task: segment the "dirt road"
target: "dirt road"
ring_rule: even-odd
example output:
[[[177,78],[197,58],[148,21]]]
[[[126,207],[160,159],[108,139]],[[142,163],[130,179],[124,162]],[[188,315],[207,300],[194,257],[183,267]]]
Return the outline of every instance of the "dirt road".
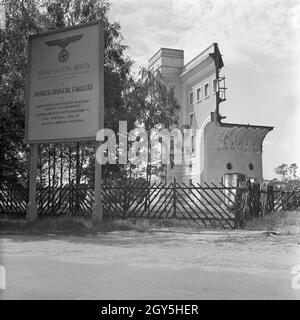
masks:
[[[240,231],[188,233],[155,231],[149,232],[121,231],[82,237],[50,235],[43,236],[7,235],[1,237],[0,262],[6,269],[6,290],[0,290],[0,299],[300,299],[300,291],[292,288],[291,282],[293,277],[291,270],[294,266],[300,264],[300,237],[292,236],[268,235],[258,232]]]

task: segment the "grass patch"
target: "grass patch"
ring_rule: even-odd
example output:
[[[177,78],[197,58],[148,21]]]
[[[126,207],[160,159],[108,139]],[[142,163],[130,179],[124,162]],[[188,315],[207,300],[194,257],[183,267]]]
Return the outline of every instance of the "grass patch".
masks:
[[[66,217],[43,217],[32,223],[28,223],[24,220],[18,219],[0,219],[0,234],[34,234],[38,235],[49,234],[76,235],[81,235],[111,232],[118,231],[132,231],[130,230],[141,232],[148,231],[152,229],[166,229],[172,231],[198,231],[210,229],[213,230],[220,229],[224,229],[224,226],[212,224],[207,227],[200,225],[192,220],[188,219],[184,220],[159,218],[155,219],[132,218],[122,219],[105,219],[101,224],[93,225],[91,220],[89,220],[79,217],[64,216]]]
[[[27,223],[23,220],[14,220],[10,219],[0,220],[0,229],[2,234],[12,233],[15,234],[45,234],[49,233],[72,234],[83,234],[89,232],[89,227],[87,223],[83,219],[79,218],[69,217],[58,217],[56,218],[45,218],[39,219],[32,223]]]
[[[126,219],[104,221],[104,223],[99,226],[99,231],[115,231],[115,228],[119,230],[132,230],[143,231],[151,229],[167,229],[171,231],[179,231],[190,230],[194,231],[209,230],[224,230],[224,225],[222,222],[218,223],[214,221],[210,222],[210,225],[205,227],[201,222],[194,221],[191,219],[180,219],[158,218],[154,218],[150,219],[144,218],[128,218]]]
[[[254,218],[250,220],[246,221],[245,229],[260,230],[269,231],[275,231],[281,234],[289,235],[300,234],[300,213],[299,209],[294,211],[285,211],[273,212],[268,214],[263,217]]]
[[[224,224],[211,223],[209,226],[205,227],[190,219],[183,220],[177,219],[167,219],[161,218],[153,219],[133,218],[104,220],[101,224],[93,225],[91,220],[88,220],[81,217],[76,217],[67,216],[63,217],[56,217],[40,218],[33,223],[26,223],[25,220],[15,219],[0,219],[0,234],[36,234],[40,235],[45,234],[82,235],[120,231],[136,231],[141,232],[153,229],[166,229],[172,231],[188,231],[217,230],[224,230]],[[262,217],[254,218],[245,222],[245,229],[267,231],[274,231],[286,235],[300,234],[300,210],[295,211],[283,211],[270,213]]]
[[[149,226],[141,224],[138,224],[133,221],[129,219],[113,219],[109,220],[105,220],[100,224],[93,226],[92,227],[93,231],[96,232],[104,232],[125,231],[129,231],[133,230],[138,231],[144,231],[150,228],[149,227]]]
[[[54,217],[40,218],[32,223],[28,223],[24,220],[18,219],[0,219],[0,234],[31,234],[35,235],[50,234],[77,235],[81,235],[94,234],[99,232],[128,231],[132,230],[139,231],[144,231],[149,229],[151,226],[144,222],[137,222],[130,219],[124,219],[104,220],[101,224],[93,225],[93,221],[78,217],[72,217]]]

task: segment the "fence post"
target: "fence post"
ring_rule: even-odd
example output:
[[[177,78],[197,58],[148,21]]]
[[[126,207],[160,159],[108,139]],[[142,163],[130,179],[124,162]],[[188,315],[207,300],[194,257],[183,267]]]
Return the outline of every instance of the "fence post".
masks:
[[[149,204],[150,198],[149,200],[149,195],[151,188],[151,187],[150,183],[147,182],[145,189],[144,205],[144,211],[147,212],[149,211]],[[143,188],[143,185],[142,186]]]
[[[123,219],[126,215],[127,211],[127,200],[128,194],[127,189],[126,180],[124,180],[122,185],[123,191],[123,200],[122,204],[123,203],[122,209],[123,215]]]
[[[238,183],[236,190],[235,200],[234,209],[234,214],[235,218],[234,227],[236,229],[240,227],[243,222],[241,220],[241,212],[242,208],[241,207],[241,203],[242,191]]]
[[[173,198],[173,217],[177,218],[176,217],[176,180],[174,177],[173,186],[173,196],[172,194]]]
[[[270,213],[271,210],[272,211],[274,211],[274,187],[272,185],[268,185],[268,193],[269,209],[268,207]]]
[[[252,186],[253,193],[252,202],[252,206],[253,216],[258,217],[261,210],[261,206],[260,199],[261,195],[260,184],[256,183],[255,182]]]
[[[71,196],[70,207],[70,212],[71,216],[73,216],[74,210],[74,184],[72,179],[71,182],[70,191],[69,191]]]
[[[267,212],[268,200],[268,188],[266,184],[262,182],[260,185],[260,198],[261,205],[260,207],[261,215],[263,218],[266,212]]]

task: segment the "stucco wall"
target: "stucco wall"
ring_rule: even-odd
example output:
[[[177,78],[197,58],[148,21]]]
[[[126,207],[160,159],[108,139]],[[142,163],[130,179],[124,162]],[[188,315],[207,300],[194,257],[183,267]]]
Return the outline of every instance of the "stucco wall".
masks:
[[[204,167],[201,173],[201,181],[213,182],[217,183],[221,182],[225,173],[239,173],[244,174],[247,178],[254,179],[258,182],[262,181],[263,178],[262,173],[262,152],[241,151],[235,150],[234,146],[230,149],[221,149],[216,138],[221,128],[213,122],[209,122],[204,129]],[[232,167],[229,171],[226,166],[229,162]],[[250,170],[249,165],[253,164],[253,170]]]
[[[216,72],[214,63],[213,59],[209,58],[200,65],[194,69],[187,73],[182,77],[183,95],[183,102],[182,106],[183,112],[183,119],[184,123],[189,124],[189,114],[193,112],[195,121],[195,129],[199,128],[204,119],[216,108],[216,95],[212,91],[212,82],[215,77]],[[189,93],[193,91],[194,101],[192,105],[189,102]],[[208,82],[208,95],[206,98],[204,95],[204,85]],[[197,90],[199,87],[201,90],[201,96],[199,102],[197,99]]]

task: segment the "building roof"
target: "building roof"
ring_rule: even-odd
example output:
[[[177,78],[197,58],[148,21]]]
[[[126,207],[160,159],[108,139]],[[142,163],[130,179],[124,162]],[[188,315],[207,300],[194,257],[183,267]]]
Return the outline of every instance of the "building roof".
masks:
[[[156,52],[148,61],[149,64],[153,63],[153,61],[154,61],[162,55],[171,56],[175,56],[183,58],[184,54],[184,50],[180,49],[167,48],[163,47],[156,51]]]
[[[208,58],[212,58],[215,62],[217,69],[221,69],[224,65],[221,54],[218,47],[217,43],[213,43],[191,60],[183,66],[184,51],[180,49],[165,48],[161,48],[150,58],[148,62],[148,66],[153,65],[156,61],[162,57],[169,57],[182,59],[182,64],[177,66],[181,68],[181,76],[188,72],[192,70],[204,61],[208,59]],[[164,64],[163,67],[167,67]]]
[[[213,43],[186,64],[184,66],[182,70],[182,75],[193,69],[206,59],[210,57],[214,59],[217,68],[220,69],[224,66],[221,53],[220,52],[217,43]]]
[[[223,127],[236,127],[253,128],[260,128],[269,129],[269,131],[273,130],[275,128],[272,126],[268,126],[254,125],[246,124],[230,123],[226,123],[220,122],[220,126]]]
[[[229,150],[233,149],[239,151],[262,152],[262,144],[265,137],[273,128],[269,126],[259,126],[242,124],[226,123],[219,123],[219,129],[217,135],[217,140],[220,148]]]

